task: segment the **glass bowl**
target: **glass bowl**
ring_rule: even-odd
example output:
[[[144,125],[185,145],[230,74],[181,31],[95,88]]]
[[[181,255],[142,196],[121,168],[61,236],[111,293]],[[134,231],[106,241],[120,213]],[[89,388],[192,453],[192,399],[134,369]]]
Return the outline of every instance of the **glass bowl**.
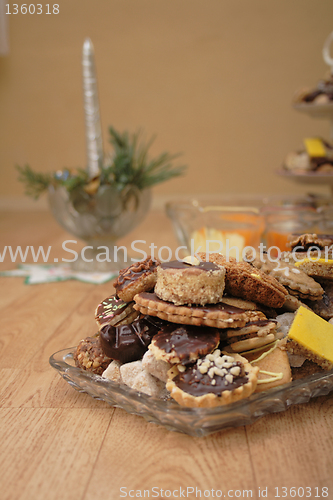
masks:
[[[282,231],[285,241],[290,232],[308,232],[321,227],[319,223],[323,218],[323,214],[327,213],[331,198],[321,196],[307,195],[303,196],[235,195],[206,196],[202,195],[194,198],[185,198],[179,201],[171,202],[166,205],[166,212],[172,223],[178,241],[183,248],[184,255],[191,255],[201,247],[199,251],[218,252],[242,260],[243,252],[246,247],[258,248],[261,242],[266,242],[267,233],[272,234],[276,232],[275,223],[280,223],[284,226]],[[276,244],[276,239],[269,238],[270,245]]]
[[[134,186],[129,187],[120,192],[108,184],[99,187],[96,193],[92,195],[85,192],[83,188],[79,187],[70,192],[63,187],[50,187],[48,193],[50,209],[57,222],[68,232],[87,243],[83,256],[82,254],[72,263],[72,267],[79,271],[107,271],[121,269],[126,267],[126,256],[123,250],[115,250],[117,240],[127,234],[141,222],[151,206],[151,190],[140,191]]]

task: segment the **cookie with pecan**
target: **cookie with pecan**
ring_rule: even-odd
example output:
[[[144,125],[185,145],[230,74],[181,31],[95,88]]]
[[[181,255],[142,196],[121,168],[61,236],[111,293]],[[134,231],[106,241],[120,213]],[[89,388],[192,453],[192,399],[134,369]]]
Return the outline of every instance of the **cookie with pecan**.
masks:
[[[291,235],[289,245],[291,249],[296,251],[307,252],[311,248],[319,249],[322,250],[327,247],[331,247],[333,244],[333,235],[319,235],[315,234],[305,233],[306,234],[296,235],[295,234]]]
[[[246,359],[236,354],[232,354],[222,352],[218,349],[204,358],[198,359],[195,363],[186,367],[183,365],[176,365],[170,369],[168,373],[169,377],[166,387],[169,392],[171,397],[177,401],[180,405],[188,407],[214,407],[228,404],[249,397],[256,389],[257,381],[258,367],[253,367],[248,363]]]
[[[230,295],[243,298],[246,300],[262,304],[268,307],[277,308],[282,307],[288,292],[276,279],[262,272],[258,269],[254,269],[248,262],[239,262],[235,259],[230,257],[229,259],[218,253],[207,254],[203,252],[197,254],[202,261],[209,261],[225,267],[226,271],[225,280],[225,292]]]
[[[198,326],[207,326],[217,328],[235,328],[243,326],[249,321],[254,320],[265,319],[265,315],[260,311],[245,310],[226,304],[222,302],[217,304],[208,304],[204,306],[197,305],[185,306],[177,306],[173,303],[164,301],[158,298],[155,293],[142,292],[134,297],[135,304],[134,308],[138,310],[145,315],[155,316],[161,319],[174,323]]]
[[[117,280],[113,283],[117,296],[125,302],[131,302],[136,294],[142,292],[152,290],[156,284],[157,272],[157,266],[159,265],[159,261],[152,259],[149,255],[145,260],[135,263],[128,267],[120,271]]]

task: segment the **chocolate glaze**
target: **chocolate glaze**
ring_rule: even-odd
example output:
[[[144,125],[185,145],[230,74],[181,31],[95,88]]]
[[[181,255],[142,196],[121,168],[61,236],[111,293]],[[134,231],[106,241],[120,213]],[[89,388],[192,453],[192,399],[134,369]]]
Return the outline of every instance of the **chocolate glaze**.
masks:
[[[208,374],[201,374],[196,363],[195,364],[187,368],[185,372],[178,374],[173,380],[179,389],[196,397],[211,393],[218,395],[227,390],[233,390],[249,381],[247,376],[234,377],[232,383],[226,383],[225,377],[218,376],[214,376],[214,380],[216,381],[215,385],[211,385],[212,379]],[[237,362],[233,366],[238,365],[242,365]]]
[[[158,298],[156,294],[152,292],[142,292],[138,295],[144,299],[153,301],[153,302],[173,305],[175,307],[191,307],[191,309],[199,309],[207,313],[218,311],[223,311],[229,314],[240,314],[246,312],[245,310],[222,302],[215,304],[207,304],[204,306],[197,305],[181,306],[176,306],[171,302],[167,302],[162,300]]]
[[[113,285],[117,291],[121,290],[126,287],[131,283],[135,281],[144,274],[151,274],[155,272],[159,262],[151,259],[149,256],[147,259],[143,261],[138,262],[120,271],[117,280],[113,284]]]
[[[147,350],[153,336],[157,333],[158,329],[143,319],[140,319],[133,322],[132,324],[115,327],[107,325],[100,330],[100,340],[101,346],[105,355],[115,360],[125,363],[141,359],[143,355]]]
[[[218,344],[220,339],[219,330],[214,328],[207,328],[185,325],[170,324],[169,326],[164,326],[160,332],[154,336],[154,345],[167,353],[174,352],[182,364],[187,364],[190,360],[190,355],[193,354],[201,356],[213,351]]]
[[[163,269],[187,269],[191,268],[198,269],[205,271],[213,271],[218,270],[221,268],[219,266],[211,262],[201,262],[197,265],[193,265],[183,261],[173,260],[175,261],[171,261],[162,263],[160,267]]]
[[[96,310],[96,319],[98,320],[102,319],[111,318],[118,315],[127,307],[127,303],[122,300],[115,295],[112,295],[101,302],[98,306]]]
[[[277,320],[273,319],[267,319],[263,320],[251,321],[247,323],[246,323],[245,327],[255,325],[260,326],[264,326],[272,322],[277,323]]]

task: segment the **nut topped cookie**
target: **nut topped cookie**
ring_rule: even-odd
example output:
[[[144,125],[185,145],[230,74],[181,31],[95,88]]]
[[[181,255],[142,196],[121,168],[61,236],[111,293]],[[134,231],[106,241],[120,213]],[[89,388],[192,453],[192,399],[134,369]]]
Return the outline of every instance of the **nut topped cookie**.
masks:
[[[315,247],[322,250],[327,247],[333,246],[333,235],[318,235],[314,233],[311,234],[309,233],[298,235],[292,235],[290,240],[289,245],[291,249],[296,251],[307,252],[310,248]]]
[[[273,277],[267,275],[258,269],[254,269],[248,262],[239,262],[231,258],[228,261],[222,254],[214,253],[207,255],[203,252],[197,255],[205,262],[208,256],[209,261],[225,267],[226,271],[225,280],[225,292],[230,295],[243,298],[247,300],[262,304],[268,307],[277,308],[281,308],[288,293],[286,289]]]
[[[131,302],[136,294],[145,291],[153,290],[156,283],[157,273],[157,266],[159,265],[159,261],[155,260],[148,256],[145,260],[135,263],[119,272],[119,276],[113,284],[116,291],[117,296],[126,302]]]
[[[217,303],[221,301],[223,296],[225,271],[224,267],[218,265],[210,262],[201,262],[196,259],[195,263],[188,261],[172,261],[162,263],[157,269],[157,279],[154,291],[159,298],[166,301],[172,302],[176,305],[193,304],[197,304],[204,305],[210,303]]]
[[[209,354],[204,358],[200,358],[193,364],[186,367],[182,365],[177,365],[169,370],[169,379],[166,386],[170,393],[171,397],[177,401],[180,405],[190,407],[213,407],[228,404],[250,396],[255,390],[257,383],[257,376],[259,368],[251,366],[246,359],[236,354],[231,355],[216,349],[213,353]]]
[[[101,346],[100,339],[99,335],[92,337],[88,337],[80,341],[74,353],[73,358],[76,366],[84,370],[89,371],[98,375],[101,375],[111,362],[111,358],[106,355],[103,351]]]

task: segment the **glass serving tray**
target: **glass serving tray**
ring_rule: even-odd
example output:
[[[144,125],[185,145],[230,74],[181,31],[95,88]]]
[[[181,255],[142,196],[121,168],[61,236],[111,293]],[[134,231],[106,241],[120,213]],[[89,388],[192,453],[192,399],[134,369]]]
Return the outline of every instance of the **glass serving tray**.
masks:
[[[251,424],[266,414],[283,411],[293,404],[307,403],[312,397],[326,395],[333,390],[333,370],[312,375],[269,390],[265,392],[254,394],[250,397],[241,401],[229,405],[213,408],[190,408],[182,407],[172,400],[163,400],[151,397],[132,389],[125,385],[116,383],[76,367],[73,358],[74,347],[55,352],[50,358],[50,363],[71,386],[80,392],[84,392],[97,399],[105,401],[112,406],[121,408],[130,413],[144,417],[147,421],[162,425],[170,430],[177,431],[194,436],[204,436],[227,428]]]

